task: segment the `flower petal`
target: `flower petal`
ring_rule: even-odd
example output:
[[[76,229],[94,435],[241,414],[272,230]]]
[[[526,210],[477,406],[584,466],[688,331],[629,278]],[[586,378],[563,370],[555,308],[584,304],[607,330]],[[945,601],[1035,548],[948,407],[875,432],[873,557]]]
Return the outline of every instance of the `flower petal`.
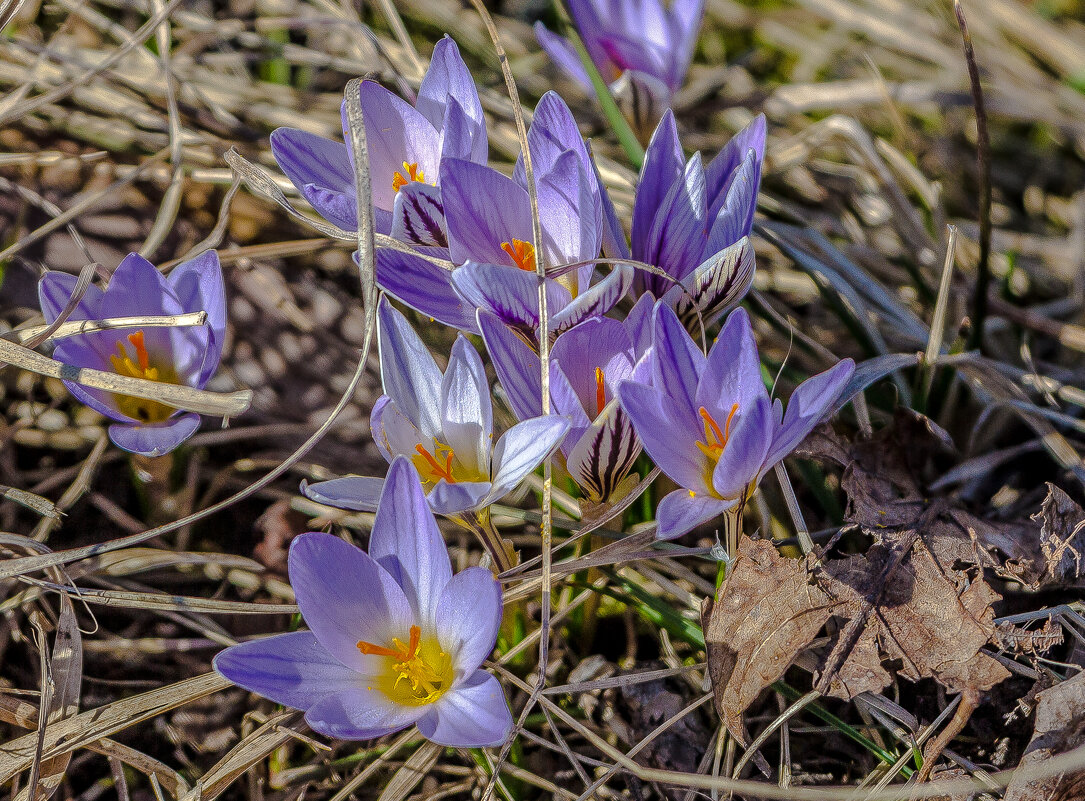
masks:
[[[443,248],[447,247],[447,235],[444,229],[444,217],[440,190],[435,186],[415,181],[401,187],[395,197],[392,214],[391,237],[403,242]]]
[[[464,300],[457,292],[452,283],[452,272],[416,255],[386,248],[378,248],[376,256],[376,272],[378,285],[386,292],[417,311],[446,325],[471,333],[478,333],[475,317],[475,307]]]
[[[752,227],[760,181],[760,163],[756,161],[754,152],[750,150],[735,174],[720,208],[714,217],[710,217],[710,226],[706,254],[718,252],[749,235]]]
[[[663,303],[657,303],[653,315],[653,385],[675,400],[675,408],[683,415],[673,423],[687,427],[699,428],[697,393],[698,385],[707,365],[707,360],[671,309]]]
[[[657,389],[630,381],[619,384],[618,393],[622,407],[631,420],[634,428],[649,456],[666,475],[682,487],[704,493],[710,490],[706,480],[711,466],[707,458],[696,445],[700,437],[700,428],[676,424],[680,417],[676,410],[674,401]]]
[[[708,165],[706,169],[706,183],[710,200],[709,219],[714,219],[723,203],[736,171],[746,157],[749,151],[753,149],[758,166],[758,175],[763,158],[766,134],[766,120],[764,114],[760,114],[744,128],[736,134]]]
[[[586,91],[590,92],[593,88],[590,79],[585,70],[575,49],[566,38],[552,32],[541,22],[536,22],[534,28],[538,43],[555,64]]]
[[[669,109],[661,119],[648,145],[636,191],[632,221],[632,254],[635,259],[646,261],[649,238],[657,213],[674,184],[682,178],[684,159],[673,114]],[[640,276],[650,289],[655,288],[654,276]],[[658,296],[662,292],[652,291]]]
[[[656,539],[665,540],[673,539],[686,533],[708,521],[735,505],[735,500],[727,501],[704,495],[691,495],[688,490],[680,489],[670,493],[661,500],[656,510],[657,528]]]
[[[566,150],[558,156],[552,168],[544,173],[536,172],[537,196],[543,236],[543,263],[548,267],[578,262],[598,256],[602,239],[601,208],[593,191],[593,183],[574,151]]]
[[[677,279],[685,278],[703,259],[707,236],[707,201],[704,173],[699,154],[695,154],[689,161],[680,179],[674,182],[656,213],[652,228],[648,235],[644,260],[658,266]]]
[[[503,613],[501,586],[488,568],[469,567],[453,577],[444,589],[437,615],[437,636],[443,650],[451,656],[458,677],[470,677],[491,654],[494,648]]]
[[[491,312],[480,308],[478,315],[478,322],[489,355],[513,413],[521,420],[542,415],[541,400],[541,363],[538,356],[514,331]]]
[[[43,275],[38,286],[41,309],[47,323],[55,321],[72,296],[78,281],[77,276],[58,271],[50,270]],[[100,319],[100,307],[103,291],[91,283],[68,319],[73,320],[83,320]]]
[[[202,388],[218,368],[226,332],[226,305],[224,281],[221,266],[216,252],[210,249],[193,259],[174,268],[166,279],[176,294],[183,308],[189,312],[205,311],[210,332],[204,362],[195,386]]]
[[[131,425],[120,423],[109,426],[109,437],[114,444],[126,451],[152,457],[160,456],[173,450],[197,430],[200,423],[200,416],[195,413],[185,413],[172,417],[164,422],[152,425]]]
[[[383,657],[362,654],[357,647],[359,640],[386,647],[394,636],[403,639],[417,621],[404,591],[392,576],[364,551],[330,534],[310,532],[299,535],[291,542],[288,559],[289,577],[303,618],[321,645],[336,659],[348,667],[370,676],[381,668]]]
[[[767,395],[761,375],[759,355],[748,315],[744,309],[738,308],[730,315],[712,347],[697,392],[695,401],[699,407],[705,407],[721,424],[720,415],[725,419],[729,414],[733,405],[737,404],[740,411],[750,408],[756,398]]]
[[[468,261],[515,266],[511,258],[502,248],[502,243],[511,243],[515,240],[533,242],[531,212],[526,190],[511,179],[489,167],[458,159],[444,159],[441,164],[440,183],[445,214],[451,260],[458,265]]]
[[[481,481],[449,483],[442,478],[430,491],[427,496],[428,503],[435,513],[449,516],[453,516],[468,511],[476,510],[489,505],[492,501],[492,483],[488,481]]]
[[[627,69],[611,85],[611,91],[620,109],[632,121],[635,132],[642,136],[647,136],[659,119],[669,109],[674,93],[666,80],[653,74],[646,69]],[[652,68],[664,72],[668,71],[655,66]]]
[[[336,660],[316,639],[310,631],[298,631],[246,642],[228,648],[215,655],[213,666],[218,673],[240,687],[280,704],[297,709],[307,709],[324,696],[339,691],[356,687],[366,679]]]
[[[440,393],[442,374],[431,354],[403,315],[383,298],[378,307],[378,338],[382,384],[385,392],[408,419],[415,423],[423,435],[434,438],[441,432],[440,409]]]
[[[634,430],[630,419],[621,408],[617,398],[606,406],[603,411],[573,446],[567,455],[566,468],[578,485],[587,491],[591,500],[604,503],[614,493],[633,465],[641,451],[641,443]]]
[[[576,297],[562,307],[550,303],[550,331],[555,332],[562,332],[591,317],[602,315],[609,311],[624,297],[632,284],[633,272],[628,266],[616,266],[598,282],[582,292]]]
[[[766,469],[785,457],[804,439],[835,402],[853,375],[856,366],[851,359],[844,359],[825,371],[808,379],[797,387],[789,400],[781,425],[766,461]]]
[[[500,684],[492,675],[480,670],[465,683],[442,696],[418,723],[420,733],[434,742],[445,746],[476,748],[502,745],[508,738],[513,728],[513,720]]]
[[[479,163],[485,163],[487,155],[487,143],[485,118],[473,77],[463,61],[456,43],[446,34],[435,46],[429,68],[419,87],[415,107],[436,129],[441,130],[445,121],[449,100],[453,100],[470,123],[470,137],[473,145],[463,154],[447,151],[447,138],[441,155],[468,158]]]
[[[493,457],[494,472],[492,497],[496,500],[515,488],[524,477],[558,448],[569,428],[569,421],[554,415],[548,415],[524,421],[510,428],[499,440],[494,450]]]
[[[370,539],[369,554],[401,587],[422,629],[433,630],[441,594],[452,575],[448,551],[426,499],[416,470],[407,458],[399,457],[391,464],[379,503]]]
[[[478,308],[488,310],[506,324],[521,329],[533,331],[538,326],[538,279],[535,273],[489,263],[469,262],[452,272],[452,283],[461,296]],[[546,287],[549,309],[553,320],[570,302],[570,296],[567,290],[555,281],[547,280]]]
[[[493,428],[491,394],[485,368],[477,352],[467,339],[460,334],[454,344],[441,386],[442,422],[445,443],[454,451],[456,461],[489,477],[490,455]]]
[[[712,482],[716,494],[724,498],[738,500],[746,493],[750,485],[759,480],[766,457],[772,444],[774,425],[772,406],[767,394],[753,398],[753,404],[739,409],[724,448],[713,471]]]
[[[325,696],[308,709],[304,718],[311,729],[321,734],[338,739],[349,740],[365,740],[381,737],[412,725],[428,712],[428,706],[405,706],[396,704],[379,690],[366,687],[355,687],[334,692]]]
[[[619,382],[631,377],[634,362],[632,342],[624,324],[611,318],[594,317],[564,332],[555,340],[550,354],[552,362],[560,365],[585,410],[593,417],[600,413],[602,409],[596,408],[597,391],[596,369],[601,369],[605,378],[606,388],[616,387]]]
[[[756,262],[752,245],[746,236],[739,241],[708,258],[682,281],[682,285],[673,287],[663,297],[663,301],[674,308],[679,318],[690,328],[695,328],[698,310],[705,325],[711,325],[721,315],[735,306],[750,289],[756,269]]]
[[[341,478],[309,484],[303,481],[299,489],[306,497],[318,503],[337,508],[355,511],[374,512],[377,508],[380,495],[384,485],[384,479],[378,477],[358,476],[347,476]]]
[[[370,427],[374,441],[384,458],[390,463],[399,455],[414,456],[417,445],[421,444],[428,448],[432,448],[433,438],[424,436],[415,425],[396,405],[387,395],[381,397],[375,402],[370,419]]]
[[[305,198],[321,216],[346,231],[357,230],[356,192],[352,163],[346,144],[295,128],[281,127],[272,132],[270,139],[273,156],[281,169]]]

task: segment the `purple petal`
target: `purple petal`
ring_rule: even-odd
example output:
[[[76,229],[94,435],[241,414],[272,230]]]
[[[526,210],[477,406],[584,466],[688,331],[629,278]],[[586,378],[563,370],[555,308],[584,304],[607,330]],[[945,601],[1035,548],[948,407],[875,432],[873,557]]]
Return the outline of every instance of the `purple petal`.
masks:
[[[680,87],[688,70],[703,16],[704,8],[704,0],[672,0],[668,10],[668,16],[673,26],[674,46],[671,56],[671,73],[667,82],[676,89]]]
[[[436,127],[411,105],[375,82],[365,80],[360,86],[360,101],[364,119],[374,206],[381,209],[392,211],[396,193],[393,182],[396,173],[409,179],[405,165],[415,164],[422,173],[425,182],[432,183],[437,182],[440,159],[440,135]]]
[[[735,175],[718,212],[712,220],[706,253],[715,253],[733,244],[749,234],[752,228],[760,179],[760,162],[756,161],[753,151],[749,151]]]
[[[602,410],[596,408],[597,393],[596,368],[602,369],[607,389],[607,400],[613,396],[613,389],[621,381],[631,377],[634,364],[633,345],[625,326],[622,322],[609,318],[591,318],[562,333],[555,341],[551,351],[551,364],[558,364],[572,386],[583,407],[594,417]]]
[[[640,295],[637,301],[627,315],[624,323],[633,344],[635,354],[638,359],[648,352],[651,346],[652,330],[652,316],[655,300],[651,295]]]
[[[591,166],[598,191],[602,214],[603,231],[602,240],[602,251],[604,256],[621,259],[630,257],[630,252],[622,225],[618,217],[616,209],[603,181],[593,156]]]
[[[568,4],[569,11],[581,36],[586,49],[592,62],[597,68],[605,81],[613,80],[619,67],[612,63],[606,51],[601,45],[600,34],[609,28],[601,18],[596,7],[592,0],[571,0]]]
[[[272,132],[270,140],[273,155],[280,168],[298,190],[321,216],[344,230],[352,231],[357,229],[357,211],[355,181],[349,151],[346,145],[299,129],[281,127]]]
[[[441,152],[445,156],[465,157],[483,164],[486,159],[486,127],[485,118],[472,75],[464,63],[455,42],[447,34],[435,45],[429,68],[419,87],[415,107],[438,130],[443,128],[449,99],[454,100],[470,123],[472,140],[481,144],[481,149],[477,145],[461,155],[448,152],[447,147]]]
[[[550,330],[560,332],[568,329],[591,317],[604,314],[611,310],[628,292],[633,280],[633,272],[628,266],[619,266],[614,268],[600,281],[582,292],[562,308],[550,303]]]
[[[488,476],[493,427],[490,389],[484,366],[477,352],[467,339],[460,334],[454,344],[441,386],[442,422],[445,443],[452,449],[459,463],[485,472]]]
[[[537,354],[510,328],[491,312],[480,310],[478,314],[478,322],[489,355],[513,413],[521,420],[542,415],[541,398],[541,363]]]
[[[558,448],[569,428],[569,421],[554,415],[549,415],[526,420],[510,428],[499,440],[494,450],[493,457],[494,472],[492,497],[496,500],[506,494],[518,485],[522,479]]]
[[[780,429],[777,433],[771,450],[766,460],[766,469],[788,455],[820,421],[824,414],[835,402],[854,373],[855,365],[851,359],[844,359],[829,369],[808,379],[797,387],[789,400]]]
[[[376,263],[377,282],[381,289],[413,309],[446,325],[471,333],[478,333],[475,317],[475,308],[466,302],[456,291],[452,283],[452,272],[424,259],[409,253],[380,247],[377,252]]]
[[[502,745],[508,738],[513,728],[513,720],[500,684],[492,675],[480,670],[465,683],[442,696],[425,717],[418,721],[419,732],[435,743],[452,747],[476,748]]]
[[[412,182],[400,188],[396,194],[392,215],[391,237],[406,243],[445,248],[447,244],[440,190],[436,187],[422,182]]]
[[[766,133],[766,121],[763,114],[759,114],[755,119],[733,137],[711,162],[706,169],[706,181],[710,203],[710,219],[714,219],[723,202],[735,172],[750,150],[754,151],[759,173],[764,152]]]
[[[451,516],[467,511],[476,510],[489,505],[492,501],[492,483],[488,481],[479,481],[448,483],[442,478],[426,496],[430,506],[435,513]]]
[[[674,184],[682,178],[684,159],[673,114],[668,110],[663,116],[652,137],[647,149],[636,191],[632,221],[632,253],[634,258],[643,261],[648,250],[649,236],[657,213]],[[649,286],[654,286],[650,276],[642,276]]]
[[[494,648],[503,613],[501,586],[487,568],[469,567],[452,578],[445,587],[438,608],[436,624],[437,636],[443,650],[450,655],[458,676],[471,676],[491,654]]]
[[[646,137],[656,123],[671,105],[673,91],[666,80],[644,69],[627,69],[611,86],[611,91],[620,109],[633,122],[634,130]]]
[[[539,319],[538,306],[538,279],[535,273],[487,263],[469,262],[453,271],[452,284],[466,300],[479,308],[488,310],[505,323],[521,329],[533,330],[537,327]],[[570,303],[570,296],[567,290],[555,281],[548,279],[546,286],[548,305],[552,317],[557,317],[556,311],[564,309]]]
[[[422,444],[431,448],[433,437],[425,437],[417,427],[397,406],[388,396],[381,396],[375,403],[371,412],[370,423],[371,432],[375,443],[383,456],[390,463],[399,455],[413,456],[417,445]]]
[[[412,612],[412,605],[395,579],[365,552],[330,534],[310,532],[299,535],[291,542],[288,560],[289,577],[303,618],[321,645],[336,659],[348,667],[367,675],[374,675],[383,667],[383,657],[362,654],[356,646],[359,641],[387,647],[395,636],[404,641],[411,625],[418,623]]]
[[[587,92],[593,91],[591,81],[581,62],[576,50],[566,38],[552,32],[544,26],[542,22],[536,22],[534,28],[538,43],[556,65]]]
[[[326,695],[358,686],[364,678],[332,657],[310,631],[299,631],[251,641],[230,647],[217,654],[213,662],[214,669],[221,675],[238,686],[285,706],[305,710]]]
[[[381,300],[378,310],[378,337],[382,384],[385,392],[408,419],[414,422],[425,437],[436,437],[441,431],[440,408],[440,393],[442,374],[431,354],[403,315],[386,300]]]
[[[369,544],[369,554],[401,587],[420,625],[428,631],[435,624],[441,594],[453,575],[447,549],[428,504],[415,469],[407,457],[399,457],[391,464],[380,499]]]
[[[707,228],[707,205],[704,174],[699,154],[695,154],[690,160],[680,180],[675,182],[659,207],[649,235],[644,260],[660,267],[673,277],[682,279],[701,262],[705,248]]]
[[[604,502],[609,499],[629,472],[641,450],[641,443],[634,430],[630,419],[620,407],[618,401],[614,399],[603,411],[587,430],[583,433],[567,455],[566,466],[568,471],[579,486],[586,490],[592,500]]]
[[[374,512],[377,508],[379,499],[385,480],[377,477],[347,476],[342,478],[319,482],[314,484],[302,483],[300,489],[303,495],[318,503],[341,509],[366,512]]]
[[[675,400],[676,409],[683,415],[675,424],[695,427],[699,425],[697,394],[698,385],[707,365],[707,360],[670,308],[661,303],[657,303],[653,314],[653,385]]]
[[[204,361],[196,386],[202,388],[218,368],[226,331],[226,305],[223,275],[217,253],[212,249],[175,268],[167,278],[168,284],[172,287],[180,301],[182,308],[189,312],[206,311],[210,335]]]
[[[338,739],[351,740],[363,740],[381,737],[412,725],[427,713],[428,706],[407,706],[396,704],[379,690],[364,686],[340,690],[327,695],[311,706],[306,713],[305,719],[310,728],[321,734]]]
[[[445,213],[451,260],[457,264],[472,261],[501,265],[516,266],[511,258],[502,248],[503,243],[511,243],[515,240],[533,243],[531,212],[526,190],[511,179],[488,167],[459,159],[445,159],[441,165],[440,182]]]
[[[198,414],[189,412],[172,417],[166,421],[152,425],[132,425],[121,423],[111,425],[108,431],[111,441],[120,448],[130,452],[152,457],[160,456],[171,451],[192,435],[199,428],[200,418]]]
[[[682,285],[674,287],[663,296],[663,302],[675,309],[677,315],[691,328],[699,309],[704,325],[711,325],[715,319],[736,305],[749,290],[756,270],[756,261],[752,246],[748,238],[744,237],[729,247],[709,257],[682,281]]]
[[[726,419],[733,404],[737,404],[740,410],[745,410],[752,406],[756,398],[767,395],[761,375],[758,351],[752,332],[749,317],[745,310],[740,308],[735,310],[728,318],[710,351],[696,396],[696,404],[707,409],[721,424],[720,415]]]
[[[562,444],[562,451],[567,452],[589,426],[592,419],[559,364],[551,363],[550,392],[553,412],[564,417],[570,421],[570,428]]]
[[[78,282],[77,276],[57,271],[48,271],[42,277],[39,283],[39,299],[43,315],[47,323],[55,321],[70,299]],[[84,320],[101,319],[100,306],[103,292],[96,286],[91,283],[68,319],[73,320]]]
[[[681,486],[702,493],[709,492],[708,478],[712,465],[696,445],[701,439],[700,429],[678,424],[679,416],[676,411],[674,402],[655,388],[627,381],[619,386],[618,393],[622,408],[630,418],[634,428],[649,456],[666,475]]]
[[[573,152],[581,169],[590,176],[590,183],[594,195],[596,187],[588,151],[576,120],[565,101],[555,91],[548,91],[541,98],[535,109],[531,125],[527,135],[534,173],[537,178],[553,170],[561,156],[567,152]],[[520,185],[526,187],[526,172],[521,155],[516,164],[514,178]]]
[[[537,172],[537,197],[543,236],[543,263],[549,267],[577,262],[598,257],[602,239],[601,208],[593,191],[593,183],[583,168],[575,152],[567,150],[558,157],[550,170],[544,173]]]
[[[747,491],[750,485],[759,479],[767,455],[772,444],[774,425],[771,402],[766,394],[755,398],[751,405],[738,410],[719,460],[713,471],[712,482],[716,494],[727,499],[740,499]]]
[[[661,500],[656,511],[657,532],[656,537],[661,540],[673,539],[682,535],[718,516],[736,504],[736,500],[727,501],[704,495],[691,495],[688,490],[680,489],[670,493]]]

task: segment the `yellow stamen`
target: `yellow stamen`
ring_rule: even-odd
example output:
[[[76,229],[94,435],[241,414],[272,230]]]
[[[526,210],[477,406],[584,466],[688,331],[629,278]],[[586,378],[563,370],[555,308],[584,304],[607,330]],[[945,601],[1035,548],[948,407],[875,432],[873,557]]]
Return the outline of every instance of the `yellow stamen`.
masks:
[[[415,449],[419,456],[411,457],[422,479],[436,483],[442,479],[450,483],[456,483],[452,469],[454,454],[451,448],[438,442],[434,446],[437,457],[444,451],[445,453],[445,462],[443,466],[432,453],[420,443]]]
[[[110,357],[110,361],[116,373],[123,376],[174,384],[180,383],[175,373],[167,368],[152,367],[151,358],[145,343],[144,332],[140,330],[128,335],[127,339],[134,351],[135,359],[130,355],[123,342],[117,342],[118,354]],[[127,416],[145,423],[155,423],[164,421],[173,415],[175,409],[164,404],[151,400],[116,394],[115,398],[117,409]]]
[[[728,441],[732,422],[739,408],[739,403],[734,403],[729,413],[722,431],[713,417],[704,407],[700,407],[698,411],[704,422],[705,442],[696,442],[697,447],[709,458],[715,462],[718,461]]]
[[[450,658],[441,648],[439,643],[433,637],[423,641],[420,626],[412,625],[409,631],[409,640],[407,644],[398,638],[392,637],[390,648],[363,641],[356,643],[362,654],[385,657],[389,660],[384,670],[376,679],[375,685],[393,701],[405,705],[416,706],[431,703],[445,693],[455,677]]]
[[[600,367],[595,368],[596,390],[596,415],[600,414],[606,403],[606,399],[604,373]]]
[[[397,192],[404,186],[413,181],[418,182],[425,182],[425,177],[423,171],[419,168],[418,163],[414,162],[409,163],[405,161],[402,163],[406,176],[397,170],[392,177],[392,186],[394,191]]]
[[[504,243],[500,246],[510,257],[519,269],[531,272],[536,272],[536,263],[535,248],[531,243],[516,239],[511,240],[513,241]]]

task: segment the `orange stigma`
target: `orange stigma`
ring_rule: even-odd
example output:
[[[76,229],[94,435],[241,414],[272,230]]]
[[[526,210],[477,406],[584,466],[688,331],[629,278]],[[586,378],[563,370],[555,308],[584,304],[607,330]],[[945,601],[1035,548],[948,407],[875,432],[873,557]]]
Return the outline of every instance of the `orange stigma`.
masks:
[[[435,482],[443,479],[450,483],[456,483],[452,470],[452,464],[454,456],[452,449],[437,442],[434,449],[438,456],[445,450],[445,463],[442,465],[433,454],[420,443],[414,448],[419,455],[411,458],[413,462],[424,480]]]
[[[500,247],[508,254],[519,269],[535,273],[536,267],[535,248],[531,243],[516,239],[514,239],[510,242],[505,242]]]
[[[598,415],[606,405],[606,397],[604,373],[600,367],[595,367],[596,393],[596,403],[597,409],[596,414]]]
[[[412,182],[425,182],[425,177],[423,171],[419,169],[418,162],[413,162],[409,163],[404,161],[402,165],[406,174],[406,178],[400,170],[395,172],[392,179],[392,186],[394,191],[397,192],[404,186]]]
[[[392,657],[404,662],[410,661],[416,656],[421,636],[420,626],[412,625],[409,631],[409,643],[405,645],[399,638],[392,638],[392,648],[380,646],[364,641],[359,641],[356,645],[360,652],[365,655],[374,655]]]
[[[734,403],[729,413],[722,431],[712,415],[702,406],[698,411],[704,422],[705,442],[696,442],[697,446],[708,458],[718,461],[728,441],[732,422],[739,408],[739,403]]]

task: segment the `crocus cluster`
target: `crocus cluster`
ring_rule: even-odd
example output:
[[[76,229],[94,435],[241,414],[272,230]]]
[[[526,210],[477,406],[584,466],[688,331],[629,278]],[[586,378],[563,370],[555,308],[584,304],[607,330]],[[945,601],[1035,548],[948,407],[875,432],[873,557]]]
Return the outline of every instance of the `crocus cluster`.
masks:
[[[673,0],[668,4],[662,0],[570,0],[568,6],[577,32],[591,61],[639,129],[649,131],[665,110],[670,107],[674,95],[681,87],[690,64],[703,13],[703,0]],[[535,30],[539,43],[559,68],[588,92],[592,92],[591,80],[574,46],[568,39],[552,32],[541,23],[536,23]]]
[[[167,277],[145,259],[133,252],[121,262],[104,290],[90,284],[68,319],[72,321],[148,316],[169,316],[202,311],[207,313],[206,325],[104,330],[84,333],[62,339],[55,349],[54,358],[70,366],[116,373],[123,376],[203,389],[218,368],[226,329],[226,307],[222,272],[216,252],[210,251],[174,268]],[[96,389],[65,380],[66,387],[78,400],[115,422],[109,427],[109,438],[121,449],[147,456],[158,456],[171,451],[195,432],[200,422],[199,414],[183,412],[160,402]],[[47,323],[55,321],[71,300],[77,284],[76,276],[52,270],[43,276],[38,287],[41,309]]]

